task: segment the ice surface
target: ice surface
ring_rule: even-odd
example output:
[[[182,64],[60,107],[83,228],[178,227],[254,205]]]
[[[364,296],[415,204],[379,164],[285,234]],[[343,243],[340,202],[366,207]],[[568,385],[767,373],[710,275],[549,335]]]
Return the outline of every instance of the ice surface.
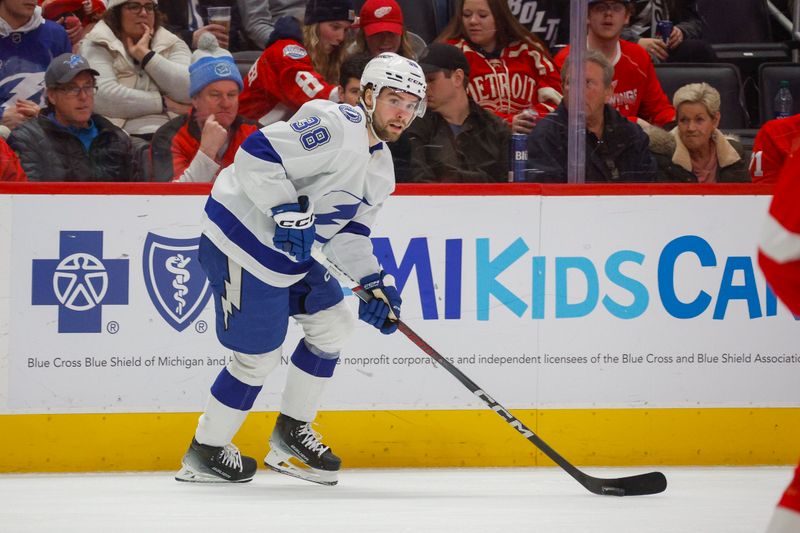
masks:
[[[227,533],[252,532],[396,532],[677,533],[763,533],[775,505],[791,478],[792,467],[738,468],[662,468],[670,483],[666,492],[656,496],[618,498],[591,494],[558,468],[476,469],[431,469],[343,470],[338,487],[319,486],[261,469],[251,483],[236,485],[204,485],[175,482],[171,473],[0,475],[0,530],[4,533],[31,532],[204,532]],[[652,468],[586,468],[587,473],[606,478],[651,471]]]

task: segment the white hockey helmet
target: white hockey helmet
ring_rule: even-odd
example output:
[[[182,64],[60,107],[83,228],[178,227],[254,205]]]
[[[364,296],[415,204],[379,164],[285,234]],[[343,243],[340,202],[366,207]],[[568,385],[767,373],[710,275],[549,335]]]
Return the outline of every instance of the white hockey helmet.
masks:
[[[368,62],[361,77],[362,96],[364,88],[371,86],[376,99],[383,88],[389,88],[411,94],[420,98],[415,114],[419,118],[425,114],[426,106],[426,81],[425,76],[419,64],[412,60],[390,52],[380,54]],[[370,120],[375,108],[375,98],[371,109],[364,105]]]

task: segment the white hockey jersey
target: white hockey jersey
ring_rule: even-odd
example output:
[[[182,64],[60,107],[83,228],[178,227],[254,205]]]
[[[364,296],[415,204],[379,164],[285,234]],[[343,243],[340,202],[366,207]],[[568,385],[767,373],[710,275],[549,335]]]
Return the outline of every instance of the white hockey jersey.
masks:
[[[300,280],[313,264],[313,258],[301,263],[273,246],[274,222],[270,214],[272,207],[297,201],[299,195],[307,195],[313,203],[316,220],[316,239],[327,256],[357,280],[380,270],[369,236],[378,211],[395,187],[394,172],[391,154],[385,143],[370,146],[363,109],[322,100],[314,100],[305,104],[288,121],[271,124],[250,135],[240,147],[231,166],[222,171],[216,180],[205,208],[202,231],[220,250],[261,280],[273,286],[286,287]]]

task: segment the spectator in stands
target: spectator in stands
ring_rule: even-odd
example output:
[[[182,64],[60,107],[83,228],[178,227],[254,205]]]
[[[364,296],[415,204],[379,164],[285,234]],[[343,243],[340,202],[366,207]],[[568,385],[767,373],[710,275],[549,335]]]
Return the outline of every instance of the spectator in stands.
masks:
[[[21,166],[17,155],[2,137],[0,137],[0,182],[5,181],[26,181],[27,177]]]
[[[749,168],[752,181],[758,183],[777,183],[779,175],[786,159],[800,147],[800,113],[787,118],[775,119],[766,122],[758,132],[752,150],[752,155]]]
[[[339,101],[356,107],[359,103],[361,88],[361,84],[360,79],[367,64],[373,56],[366,52],[352,54],[342,63],[339,76]]]
[[[43,83],[44,73],[53,58],[71,50],[71,44],[64,28],[55,22],[45,20],[36,4],[27,0],[0,0],[0,110],[2,114],[1,124],[12,129],[20,124],[37,116],[44,101],[43,97],[44,87]]]
[[[102,116],[93,112],[96,84],[97,71],[92,68],[86,59],[78,55],[67,53],[53,59],[45,74],[46,95],[49,105],[38,117],[25,123],[11,132],[8,143],[18,154],[29,181],[134,181],[139,177],[129,136]]]
[[[148,140],[156,130],[170,119],[169,112],[179,114],[187,110],[189,81],[188,66],[192,57],[189,48],[181,39],[160,25],[160,17],[156,17],[156,3],[152,0],[109,0],[106,14],[81,43],[82,54],[99,73],[95,110],[132,135]]]
[[[220,170],[232,163],[237,150],[246,137],[258,129],[255,124],[238,115],[238,98],[243,86],[242,78],[229,52],[220,48],[213,34],[207,33],[200,37],[198,50],[194,52],[190,73],[190,93],[194,105],[190,113],[173,119],[158,130],[152,140],[151,151],[154,170],[153,179],[157,181],[213,182]]]
[[[177,35],[193,50],[198,49],[198,40],[203,33],[211,33],[215,36],[221,47],[234,52],[248,49],[248,44],[243,33],[242,19],[236,0],[211,0],[200,2],[193,0],[173,0],[159,4],[159,10],[165,17],[164,26]],[[211,7],[229,7],[231,12],[229,27],[210,21],[207,9]]]
[[[288,118],[304,103],[316,98],[338,101],[339,68],[344,59],[348,43],[348,31],[354,19],[354,13],[349,0],[308,0],[303,26],[293,17],[285,17],[278,20],[265,50],[251,69],[245,81],[245,87],[240,97],[240,114],[264,125]]]
[[[443,43],[432,43],[419,61],[427,80],[427,111],[423,117],[413,122],[407,131],[410,148],[410,182],[506,182],[508,178],[508,145],[510,130],[502,119],[480,107],[468,94],[470,67],[463,52],[454,46]]]
[[[703,33],[703,25],[697,10],[696,0],[634,0],[634,8],[630,26],[623,31],[622,38],[638,44],[648,52],[654,60],[670,62],[715,62],[716,56],[710,44],[702,39]],[[663,20],[671,21],[674,25],[666,43],[657,33],[657,23]]]
[[[561,101],[561,86],[558,74],[542,41],[524,28],[512,15],[506,0],[462,0],[459,9],[439,39],[454,45],[464,51],[470,66],[470,94],[477,103],[507,121],[516,133],[530,133],[536,122],[527,111],[533,108],[541,117],[555,109]]]
[[[250,44],[248,48],[261,50],[265,49],[275,28],[276,23],[280,18],[289,16],[302,21],[306,6],[307,0],[237,0],[246,36]]]
[[[404,57],[415,60],[424,49],[425,45],[421,38],[411,35],[405,30],[403,13],[395,0],[366,0],[359,13],[358,24],[359,28],[352,48],[353,52],[367,52],[373,57],[385,52],[396,53]]]
[[[656,177],[656,164],[648,149],[649,138],[638,125],[628,120],[608,104],[613,94],[612,82],[614,75],[613,67],[605,56],[597,51],[589,50],[584,63],[586,82],[584,90],[586,123],[586,182],[620,183],[625,182],[653,182]],[[528,152],[529,156],[526,175],[527,181],[564,183],[568,181],[567,170],[568,166],[567,151],[568,116],[566,104],[562,102],[556,112],[541,120],[528,139]],[[562,69],[562,79],[566,101],[570,89],[568,60]]]
[[[569,44],[570,2],[562,0],[509,0],[508,4],[514,17],[528,30],[542,39],[549,47],[552,53],[555,46]]]
[[[404,27],[410,32],[418,36],[426,43],[431,43],[450,21],[450,16],[456,4],[456,0],[397,0],[397,3],[404,14]],[[354,0],[355,10],[360,11],[365,1],[361,0]]]
[[[675,120],[675,111],[663,90],[657,77],[653,63],[648,53],[642,47],[620,39],[624,27],[629,21],[632,8],[631,0],[589,0],[588,28],[587,43],[588,48],[602,53],[611,62],[614,69],[614,94],[611,102],[612,106],[624,116],[632,120],[638,120],[643,127],[649,124],[664,126]],[[569,47],[565,47],[555,58],[555,62],[560,68],[569,53]]]
[[[718,91],[706,83],[697,83],[683,86],[675,93],[673,101],[678,114],[678,126],[666,135],[657,128],[650,128],[651,148],[656,157],[661,175],[660,179],[667,181],[703,183],[732,182],[750,182],[750,178],[747,165],[743,159],[743,147],[736,139],[725,136],[718,128],[721,116],[720,109],[720,95]]]
[[[64,27],[73,46],[73,50],[77,50],[76,46],[80,41],[94,26],[102,17],[106,7],[102,0],[46,0],[42,5],[42,14],[45,18],[56,22]]]

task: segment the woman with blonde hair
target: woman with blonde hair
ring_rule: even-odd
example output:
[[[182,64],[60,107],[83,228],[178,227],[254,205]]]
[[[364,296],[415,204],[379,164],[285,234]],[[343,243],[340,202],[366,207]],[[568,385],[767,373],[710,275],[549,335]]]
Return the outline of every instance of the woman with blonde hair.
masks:
[[[266,125],[289,117],[305,103],[313,99],[328,99],[338,102],[338,81],[340,64],[344,61],[349,37],[348,33],[355,16],[350,0],[308,0],[303,25],[292,17],[279,18],[263,53],[250,70],[245,80],[244,89],[239,99],[239,114]]]
[[[727,137],[719,130],[721,99],[719,92],[707,83],[695,83],[683,86],[674,93],[673,102],[677,115],[678,126],[669,133],[665,135],[653,126],[649,132],[651,143],[651,149],[657,160],[662,179],[666,181],[705,183],[730,182],[747,182],[751,180],[747,165],[743,158],[743,147],[734,137]]]
[[[129,134],[148,139],[162,125],[171,119],[170,113],[180,114],[188,110],[189,94],[189,65],[192,57],[188,46],[177,36],[161,26],[156,12],[157,4],[152,0],[110,0],[102,18],[80,43],[81,53],[98,73],[97,82],[98,89],[95,101],[95,111],[106,117]]]
[[[534,110],[542,117],[555,110],[562,98],[560,76],[552,61],[547,48],[539,38],[524,28],[513,16],[506,0],[461,0],[459,8],[438,39],[460,48],[467,58],[470,68],[469,93],[477,103],[507,121],[515,132],[529,134],[536,123],[528,110]]]

